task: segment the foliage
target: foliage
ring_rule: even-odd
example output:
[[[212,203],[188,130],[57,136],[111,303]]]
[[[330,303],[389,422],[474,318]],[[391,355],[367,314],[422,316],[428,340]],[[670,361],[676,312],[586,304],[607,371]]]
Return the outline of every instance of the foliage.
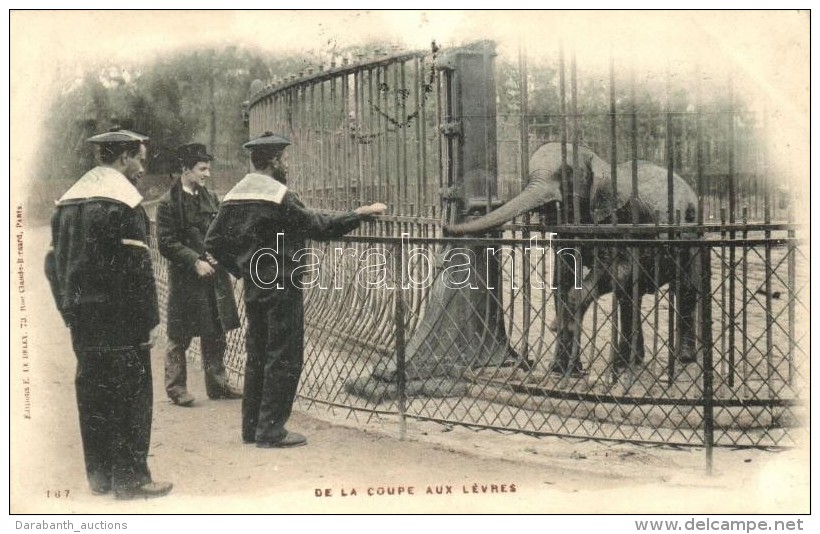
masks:
[[[757,151],[755,137],[761,125],[759,119],[737,92],[731,97],[725,80],[714,80],[698,102],[695,79],[680,74],[667,76],[662,73],[643,72],[633,74],[628,68],[615,71],[614,80],[616,160],[622,162],[633,158],[632,139],[637,140],[637,157],[663,165],[667,163],[666,142],[671,139],[675,167],[686,176],[693,173],[696,162],[697,127],[699,119],[704,145],[706,165],[726,167],[727,142],[734,135],[738,162],[752,166]],[[572,142],[575,132],[573,113],[577,110],[577,131],[579,142],[588,146],[607,159],[611,158],[612,143],[611,82],[609,72],[586,72],[578,67],[575,105],[573,109],[571,65],[566,61],[564,111],[561,106],[561,77],[557,58],[534,61],[528,65],[526,118],[531,151],[548,141],[560,141],[565,117],[567,141]],[[520,66],[518,62],[499,60],[496,64],[499,118],[501,135],[518,136],[523,96]]]
[[[151,155],[147,170],[149,174],[161,174],[175,171],[174,147],[186,142],[197,141],[206,143],[217,158],[217,164],[242,161],[241,144],[246,141],[247,131],[242,119],[242,104],[248,97],[248,89],[253,79],[266,79],[288,72],[298,61],[291,57],[273,58],[254,50],[232,46],[218,49],[193,50],[161,58],[150,64],[126,64],[106,65],[89,71],[81,78],[68,81],[65,88],[56,95],[48,116],[50,136],[44,140],[40,175],[42,180],[74,179],[94,165],[93,147],[84,142],[86,138],[114,126],[129,128],[151,137]]]

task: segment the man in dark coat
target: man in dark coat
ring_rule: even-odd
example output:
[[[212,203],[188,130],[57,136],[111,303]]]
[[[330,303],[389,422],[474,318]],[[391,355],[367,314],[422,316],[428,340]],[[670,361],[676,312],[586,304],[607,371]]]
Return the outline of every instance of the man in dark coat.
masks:
[[[306,239],[329,239],[340,236],[357,228],[364,217],[381,213],[386,209],[384,204],[376,203],[342,215],[323,215],[308,209],[286,185],[286,168],[282,153],[290,141],[280,136],[267,132],[243,146],[251,151],[251,160],[256,172],[249,173],[226,195],[206,238],[206,249],[235,276],[244,278],[247,325],[246,338],[247,356],[245,368],[242,410],[242,438],[245,443],[255,443],[259,447],[291,447],[306,444],[305,436],[286,429],[301,374],[303,359],[303,307],[300,273],[303,262],[295,253],[304,248]]]
[[[143,174],[147,137],[125,130],[113,130],[87,140],[100,146],[101,165],[87,172],[59,199],[52,221],[52,245],[46,257],[46,272],[57,307],[70,330],[77,363],[75,384],[86,472],[93,494],[105,494],[113,491],[118,499],[163,496],[171,490],[171,483],[152,481],[147,464],[152,418],[152,381],[150,359],[151,332],[159,322],[155,282],[147,241],[149,220],[141,204],[142,197],[134,185]]]
[[[206,151],[205,144],[191,143],[178,147],[177,152],[182,172],[168,192],[160,198],[157,208],[157,228],[159,251],[169,262],[169,290],[167,314],[167,328],[168,342],[165,363],[165,385],[168,396],[178,406],[191,406],[195,399],[187,390],[186,352],[193,337],[200,337],[200,341],[207,396],[211,399],[230,399],[241,398],[241,394],[229,387],[223,362],[226,345],[225,333],[240,326],[230,274],[205,252],[205,234],[218,210],[219,201],[203,184],[210,176],[210,163],[213,158]]]

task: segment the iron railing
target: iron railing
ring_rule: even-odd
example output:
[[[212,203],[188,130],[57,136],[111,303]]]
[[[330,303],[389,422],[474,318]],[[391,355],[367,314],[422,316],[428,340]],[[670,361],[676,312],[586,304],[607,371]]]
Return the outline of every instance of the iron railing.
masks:
[[[450,424],[529,433],[661,444],[772,447],[792,445],[800,435],[800,424],[805,414],[807,356],[793,323],[809,312],[802,291],[809,279],[789,269],[804,260],[803,250],[783,225],[744,231],[745,237],[691,240],[595,238],[585,244],[597,248],[628,246],[651,250],[655,258],[685,250],[693,251],[697,259],[708,258],[708,286],[703,279],[694,282],[712,292],[701,297],[697,329],[698,361],[684,365],[674,363],[673,295],[665,288],[643,300],[641,325],[646,341],[646,355],[629,376],[615,368],[612,341],[618,313],[616,303],[598,299],[585,315],[579,337],[582,375],[555,374],[548,369],[556,348],[556,335],[548,329],[555,317],[555,292],[550,289],[549,252],[534,254],[531,239],[522,239],[517,229],[495,239],[444,239],[432,228],[423,236],[404,228],[405,222],[388,219],[333,243],[312,243],[321,260],[317,287],[305,290],[306,326],[305,366],[299,392],[300,406],[306,410],[340,409],[347,413],[394,414]],[[502,274],[500,286],[489,292],[492,303],[502,310],[509,357],[499,365],[444,365],[422,377],[406,342],[418,333],[441,274],[444,253],[457,249],[485,251],[495,247]],[[226,362],[233,381],[241,382],[245,350],[241,280],[235,286],[243,327],[229,334]],[[740,305],[731,310],[725,271],[730,268],[728,250],[737,251],[735,299]],[[162,311],[167,299],[167,263],[153,249]],[[497,343],[497,339],[450,339],[452,349],[464,343]],[[577,243],[570,235],[552,241],[553,248]],[[486,287],[485,273],[471,272],[471,281]],[[465,318],[445,316],[457,332]],[[389,376],[376,370],[403,368],[405,372]],[[472,311],[485,322],[490,320],[485,309]],[[777,237],[763,238],[759,232],[773,232]]]

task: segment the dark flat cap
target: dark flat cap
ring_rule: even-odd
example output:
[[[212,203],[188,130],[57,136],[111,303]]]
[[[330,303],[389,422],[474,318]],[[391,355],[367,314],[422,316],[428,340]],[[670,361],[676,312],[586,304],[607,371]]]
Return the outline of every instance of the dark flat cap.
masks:
[[[244,144],[243,148],[248,150],[263,149],[274,151],[282,150],[292,143],[287,138],[269,131],[267,131]]]
[[[145,142],[149,140],[147,136],[128,130],[117,128],[113,128],[107,132],[90,137],[86,141],[90,143],[101,144],[113,144],[133,142]]]
[[[180,160],[187,161],[195,160],[198,161],[211,161],[214,159],[212,155],[208,154],[205,145],[200,143],[189,143],[178,146],[176,150],[177,152],[177,156]]]

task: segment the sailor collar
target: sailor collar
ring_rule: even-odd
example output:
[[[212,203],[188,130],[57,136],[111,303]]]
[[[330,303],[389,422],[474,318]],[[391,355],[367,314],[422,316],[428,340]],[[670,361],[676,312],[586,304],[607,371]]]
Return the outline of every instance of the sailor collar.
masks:
[[[57,205],[68,201],[95,198],[106,198],[124,203],[131,208],[136,207],[143,199],[142,195],[124,175],[115,169],[108,167],[99,166],[90,170],[84,175],[58,200]]]
[[[263,201],[281,204],[287,190],[286,186],[269,176],[257,173],[249,173],[227,193],[223,199],[223,202],[230,201]]]

